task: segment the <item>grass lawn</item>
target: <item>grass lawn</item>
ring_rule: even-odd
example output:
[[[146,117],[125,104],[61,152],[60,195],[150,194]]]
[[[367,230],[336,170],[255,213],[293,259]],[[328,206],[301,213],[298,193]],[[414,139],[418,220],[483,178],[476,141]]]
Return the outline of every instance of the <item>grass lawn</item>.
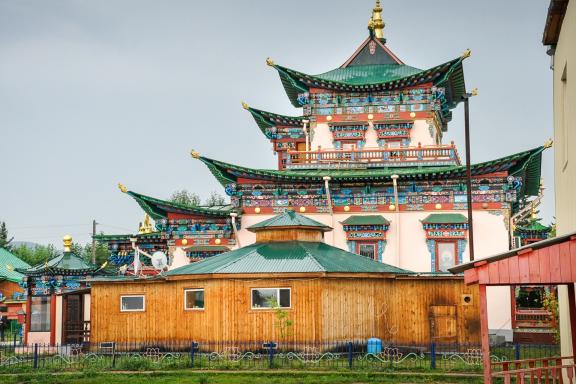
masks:
[[[215,372],[180,371],[176,372],[124,373],[96,373],[86,372],[82,373],[46,374],[28,374],[0,375],[0,382],[4,384],[52,384],[63,383],[86,384],[146,384],[150,383],[163,384],[224,384],[238,384],[242,383],[257,384],[271,384],[275,383],[290,384],[329,383],[333,384],[348,383],[360,384],[365,383],[440,383],[444,384],[455,383],[482,383],[482,378],[478,377],[447,375],[406,375],[379,373],[340,373],[318,372]]]

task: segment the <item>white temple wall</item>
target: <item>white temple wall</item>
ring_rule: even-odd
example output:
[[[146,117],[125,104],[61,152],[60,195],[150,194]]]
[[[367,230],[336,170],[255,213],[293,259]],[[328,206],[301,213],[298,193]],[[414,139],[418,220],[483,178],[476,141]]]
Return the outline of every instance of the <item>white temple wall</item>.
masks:
[[[419,142],[423,146],[428,146],[435,145],[435,141],[434,137],[430,135],[429,125],[426,120],[416,120],[411,131],[411,142],[410,146],[417,146]]]
[[[316,150],[320,145],[324,149],[334,149],[333,142],[333,137],[331,132],[330,132],[328,124],[324,123],[318,123],[314,129],[314,131],[311,143],[311,150]]]

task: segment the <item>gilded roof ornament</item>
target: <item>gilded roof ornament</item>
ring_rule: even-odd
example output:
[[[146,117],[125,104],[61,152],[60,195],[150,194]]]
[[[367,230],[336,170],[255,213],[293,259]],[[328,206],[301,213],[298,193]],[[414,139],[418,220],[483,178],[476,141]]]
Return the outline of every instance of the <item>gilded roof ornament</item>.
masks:
[[[478,94],[478,88],[473,88],[470,94],[472,95],[470,96],[477,96]]]
[[[552,147],[553,143],[553,141],[550,137],[544,144],[544,148],[546,149]]]
[[[150,220],[150,216],[147,214],[146,213],[143,223],[140,224],[139,230],[139,234],[148,234],[154,232],[154,227],[151,222]]]
[[[193,150],[190,152],[191,156],[195,159],[197,159],[201,156],[200,155],[197,151]]]
[[[247,110],[249,109],[249,106],[246,102],[242,101],[242,107]]]
[[[127,193],[128,191],[126,187],[121,183],[118,183],[118,187],[122,193]]]
[[[270,66],[274,66],[275,65],[274,61],[270,58],[268,57],[266,60],[266,64]]]
[[[471,49],[467,49],[466,52],[465,50],[461,57],[463,59],[465,59],[471,56]]]
[[[64,251],[65,252],[71,252],[72,242],[72,238],[70,235],[66,235],[63,237]]]
[[[373,9],[371,18],[368,25],[369,29],[373,29],[375,37],[379,39],[384,39],[384,34],[383,29],[384,31],[385,24],[382,19],[382,8],[380,4],[380,0],[376,0],[375,6]],[[372,23],[372,28],[369,27]]]

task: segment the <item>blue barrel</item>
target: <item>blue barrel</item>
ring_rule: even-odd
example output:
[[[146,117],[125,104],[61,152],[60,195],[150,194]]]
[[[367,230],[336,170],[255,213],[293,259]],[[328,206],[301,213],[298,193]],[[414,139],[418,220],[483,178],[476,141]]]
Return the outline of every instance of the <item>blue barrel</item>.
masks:
[[[367,353],[376,354],[381,353],[382,351],[382,342],[380,339],[376,338],[371,338],[368,340],[367,349]]]

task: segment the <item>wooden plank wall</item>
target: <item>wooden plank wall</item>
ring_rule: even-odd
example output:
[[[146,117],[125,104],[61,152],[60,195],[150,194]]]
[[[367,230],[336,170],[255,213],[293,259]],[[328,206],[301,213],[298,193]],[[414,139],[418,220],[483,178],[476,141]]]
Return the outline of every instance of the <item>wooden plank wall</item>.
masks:
[[[18,284],[10,281],[0,281],[0,292],[9,300],[11,300],[13,293],[17,292],[20,293],[24,293],[25,289],[20,287]]]
[[[456,305],[458,335],[456,341],[463,343],[479,343],[479,302],[477,286],[466,286],[462,279],[416,279],[322,278],[299,279],[224,279],[186,280],[140,283],[95,283],[92,288],[91,340],[95,342],[108,341],[124,342],[181,340],[218,341],[280,340],[275,313],[270,310],[254,310],[250,308],[250,288],[287,287],[292,288],[292,308],[287,310],[293,322],[291,341],[329,341],[362,340],[372,337],[404,343],[430,343],[430,307],[436,305]],[[126,294],[144,294],[146,298],[146,312],[120,312],[120,296]],[[184,310],[184,290],[188,288],[203,288],[205,292],[205,310]],[[463,302],[463,294],[471,295],[470,305]]]

